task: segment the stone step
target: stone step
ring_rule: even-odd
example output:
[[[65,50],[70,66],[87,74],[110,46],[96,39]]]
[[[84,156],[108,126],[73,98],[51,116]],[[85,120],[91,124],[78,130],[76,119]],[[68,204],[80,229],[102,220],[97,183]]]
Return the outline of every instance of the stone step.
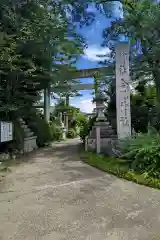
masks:
[[[96,125],[101,126],[111,126],[109,122],[101,122],[97,121],[97,123],[96,121],[94,125],[95,125],[98,126]]]
[[[112,139],[116,139],[116,136],[114,135],[108,135],[110,136],[105,135],[104,137],[104,135],[99,137],[102,139],[104,139],[104,138],[108,139],[108,138]]]
[[[112,127],[103,127],[101,128],[100,126],[101,132],[114,132],[114,129],[113,131]],[[96,131],[96,128],[98,127],[93,126],[92,129],[92,131]]]
[[[95,122],[94,126],[93,126],[91,131],[90,132],[88,137],[90,138],[94,138],[95,140],[96,136],[96,128],[99,127],[100,129],[100,138],[111,138],[115,139],[116,138],[116,134],[115,131],[114,131],[109,123],[110,122],[105,121],[107,122]]]
[[[107,135],[100,135],[100,138],[112,138],[110,139],[114,138],[113,139],[117,138],[116,135],[109,135],[105,134]],[[91,134],[87,137],[89,138],[93,138],[96,139],[96,134]]]
[[[35,149],[37,149],[37,145],[36,140],[37,138],[38,137],[34,136],[34,132],[31,131],[31,130],[26,123],[21,117],[19,120],[19,124],[20,123],[22,130],[23,128],[24,134],[24,141],[23,152],[30,152]]]
[[[21,118],[19,120],[22,130],[23,129],[25,137],[33,137],[34,134],[28,126],[25,121]]]
[[[32,136],[28,137],[26,137],[25,136],[24,141],[32,140],[33,139],[37,139],[37,136]]]
[[[23,151],[26,152],[30,152],[34,150],[35,149],[37,149],[36,139],[38,138],[36,136],[32,136],[30,137],[24,138],[24,147]]]
[[[23,119],[19,119],[19,122],[22,124],[26,124],[24,120]]]
[[[23,121],[19,121],[21,125],[25,125],[27,124]]]
[[[98,121],[93,124],[95,125],[106,126],[107,127],[112,125],[108,122],[109,121],[103,122]]]
[[[111,130],[100,131],[100,135],[115,135],[116,134],[114,130],[111,129]],[[96,129],[93,129],[90,131],[90,135],[91,133],[96,135]]]
[[[30,137],[34,136],[34,133],[33,132],[27,132],[29,133],[25,133],[25,139],[26,137]]]
[[[112,131],[106,131],[108,130],[104,131],[100,131],[100,135],[115,135],[115,133],[112,129]],[[90,133],[95,134],[96,134],[96,130],[94,129],[93,128],[91,132],[90,130]]]
[[[102,135],[106,134],[110,135],[114,135],[116,133],[112,130],[106,130],[104,131],[100,131],[101,136]],[[94,129],[90,132],[94,132],[96,135],[96,130]]]
[[[25,133],[31,132],[31,129],[27,127],[28,128],[25,128],[23,129],[24,133]]]
[[[28,128],[28,125],[26,124],[21,124],[21,127],[24,129]]]
[[[110,133],[100,133],[100,136],[104,138],[106,135],[106,137],[115,136],[115,134],[113,133],[108,134]]]
[[[113,129],[112,128],[110,129],[101,129],[100,132],[102,134],[108,133],[109,134],[114,134],[115,133]]]

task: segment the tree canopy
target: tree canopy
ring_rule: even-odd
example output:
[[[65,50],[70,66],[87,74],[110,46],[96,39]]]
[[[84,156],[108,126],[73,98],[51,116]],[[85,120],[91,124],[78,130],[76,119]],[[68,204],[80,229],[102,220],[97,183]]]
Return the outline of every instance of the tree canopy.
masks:
[[[129,38],[131,46],[131,51],[130,53],[131,57],[132,77],[133,80],[140,80],[142,77],[155,82],[157,93],[157,99],[159,99],[160,93],[159,95],[160,87],[159,81],[160,71],[160,45],[159,47],[160,41],[159,27],[160,15],[160,4],[155,2],[151,0],[146,0],[142,1],[132,1],[124,2],[124,18],[116,20],[112,23],[110,27],[104,30],[104,45],[112,45],[116,41],[117,41],[120,36],[126,36]]]
[[[58,85],[63,85],[71,76],[71,72],[75,70],[75,62],[77,58],[83,51],[84,40],[76,34],[74,24],[70,24],[63,10],[61,4],[54,2],[52,4],[47,1],[42,1],[35,0],[29,1],[5,0],[0,2],[0,76],[1,84],[0,93],[0,110],[1,116],[10,116],[14,113],[18,114],[19,111],[23,111],[24,108],[29,107],[40,98],[40,91],[49,85],[49,83],[54,86]]]

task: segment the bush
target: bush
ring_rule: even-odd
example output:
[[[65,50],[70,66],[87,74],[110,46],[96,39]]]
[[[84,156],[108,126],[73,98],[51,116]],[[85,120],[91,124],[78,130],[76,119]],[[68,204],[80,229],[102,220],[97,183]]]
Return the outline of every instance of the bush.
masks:
[[[75,138],[77,134],[76,135],[76,131],[72,128],[71,127],[68,131],[67,136],[69,138]]]
[[[83,125],[84,126],[80,128],[80,138],[84,143],[86,136],[88,136],[88,131],[89,133],[88,129],[89,123],[87,122]]]
[[[128,162],[127,162],[123,159],[119,159],[105,156],[94,153],[92,153],[84,152],[82,149],[79,154],[82,160],[83,161],[87,163],[93,167],[95,167],[109,173],[117,176],[118,177],[123,178],[130,181],[136,182],[136,183],[152,187],[160,189],[160,179],[148,176],[146,173],[142,174],[137,172],[130,169]]]
[[[62,130],[59,124],[58,126],[55,122],[51,122],[50,124],[50,128],[51,140],[60,141],[62,138]]]
[[[121,158],[131,161],[131,168],[142,173],[146,173],[149,176],[156,177],[160,178],[160,134],[155,131],[156,130],[150,129],[149,129],[148,133],[144,134],[144,133],[139,134],[134,138],[127,139],[123,142],[122,146],[123,154]]]
[[[96,121],[96,116],[92,118],[91,117],[88,121],[87,120],[81,128],[80,131],[80,137],[83,142],[85,141],[86,135],[87,137],[90,131],[91,131],[92,127],[93,126],[95,121]]]
[[[150,120],[150,122],[151,126],[152,126],[159,131],[160,129],[160,104],[158,103],[155,104],[155,105],[151,110],[149,114]]]
[[[81,113],[79,113],[78,115],[77,113],[76,120],[76,126],[81,127],[87,122],[87,118]]]

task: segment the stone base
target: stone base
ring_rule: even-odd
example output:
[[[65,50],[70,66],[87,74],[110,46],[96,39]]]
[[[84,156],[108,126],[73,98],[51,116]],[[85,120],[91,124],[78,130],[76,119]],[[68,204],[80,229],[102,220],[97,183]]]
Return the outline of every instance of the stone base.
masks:
[[[100,138],[110,139],[114,139],[116,135],[114,130],[112,128],[110,124],[106,121],[104,122],[95,122],[92,128],[92,129],[89,134],[89,138],[93,139],[95,138],[96,140],[96,130],[98,126],[100,129]]]
[[[100,140],[100,153],[110,156],[115,156],[117,157],[121,154],[120,153],[118,149],[118,140],[117,138],[113,139],[109,138],[103,138],[101,139]],[[96,150],[96,139],[94,138],[88,138],[87,143],[87,150],[92,152],[96,152],[97,148]]]
[[[66,135],[67,133],[66,128],[63,127],[62,130],[62,140],[66,140]]]
[[[62,140],[66,140],[66,131],[63,131],[62,134]]]
[[[34,150],[35,149],[37,149],[37,145],[36,141],[37,137],[35,136],[31,136],[33,137],[28,137],[24,139],[24,148],[23,149],[24,153],[30,152]]]

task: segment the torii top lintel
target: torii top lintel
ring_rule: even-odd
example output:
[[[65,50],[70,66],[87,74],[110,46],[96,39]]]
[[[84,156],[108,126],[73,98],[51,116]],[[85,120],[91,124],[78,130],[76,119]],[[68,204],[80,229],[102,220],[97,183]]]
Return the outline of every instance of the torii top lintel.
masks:
[[[79,78],[85,78],[97,76],[97,77],[101,75],[101,74],[105,74],[107,71],[107,67],[100,67],[102,68],[98,68],[84,69],[76,70],[76,71],[73,75],[73,77],[74,79]]]
[[[97,68],[85,69],[77,70],[72,72],[72,79],[85,78],[93,77],[97,77],[97,78],[102,76],[105,75],[106,75],[107,71],[107,67],[100,67],[102,68]],[[79,83],[81,84],[73,84],[72,86],[72,90],[85,90],[92,89],[94,88],[94,84],[93,83],[89,83],[85,84]],[[54,86],[51,90],[51,91],[55,92],[53,91],[56,91],[54,90],[59,88],[59,86],[55,87]]]

